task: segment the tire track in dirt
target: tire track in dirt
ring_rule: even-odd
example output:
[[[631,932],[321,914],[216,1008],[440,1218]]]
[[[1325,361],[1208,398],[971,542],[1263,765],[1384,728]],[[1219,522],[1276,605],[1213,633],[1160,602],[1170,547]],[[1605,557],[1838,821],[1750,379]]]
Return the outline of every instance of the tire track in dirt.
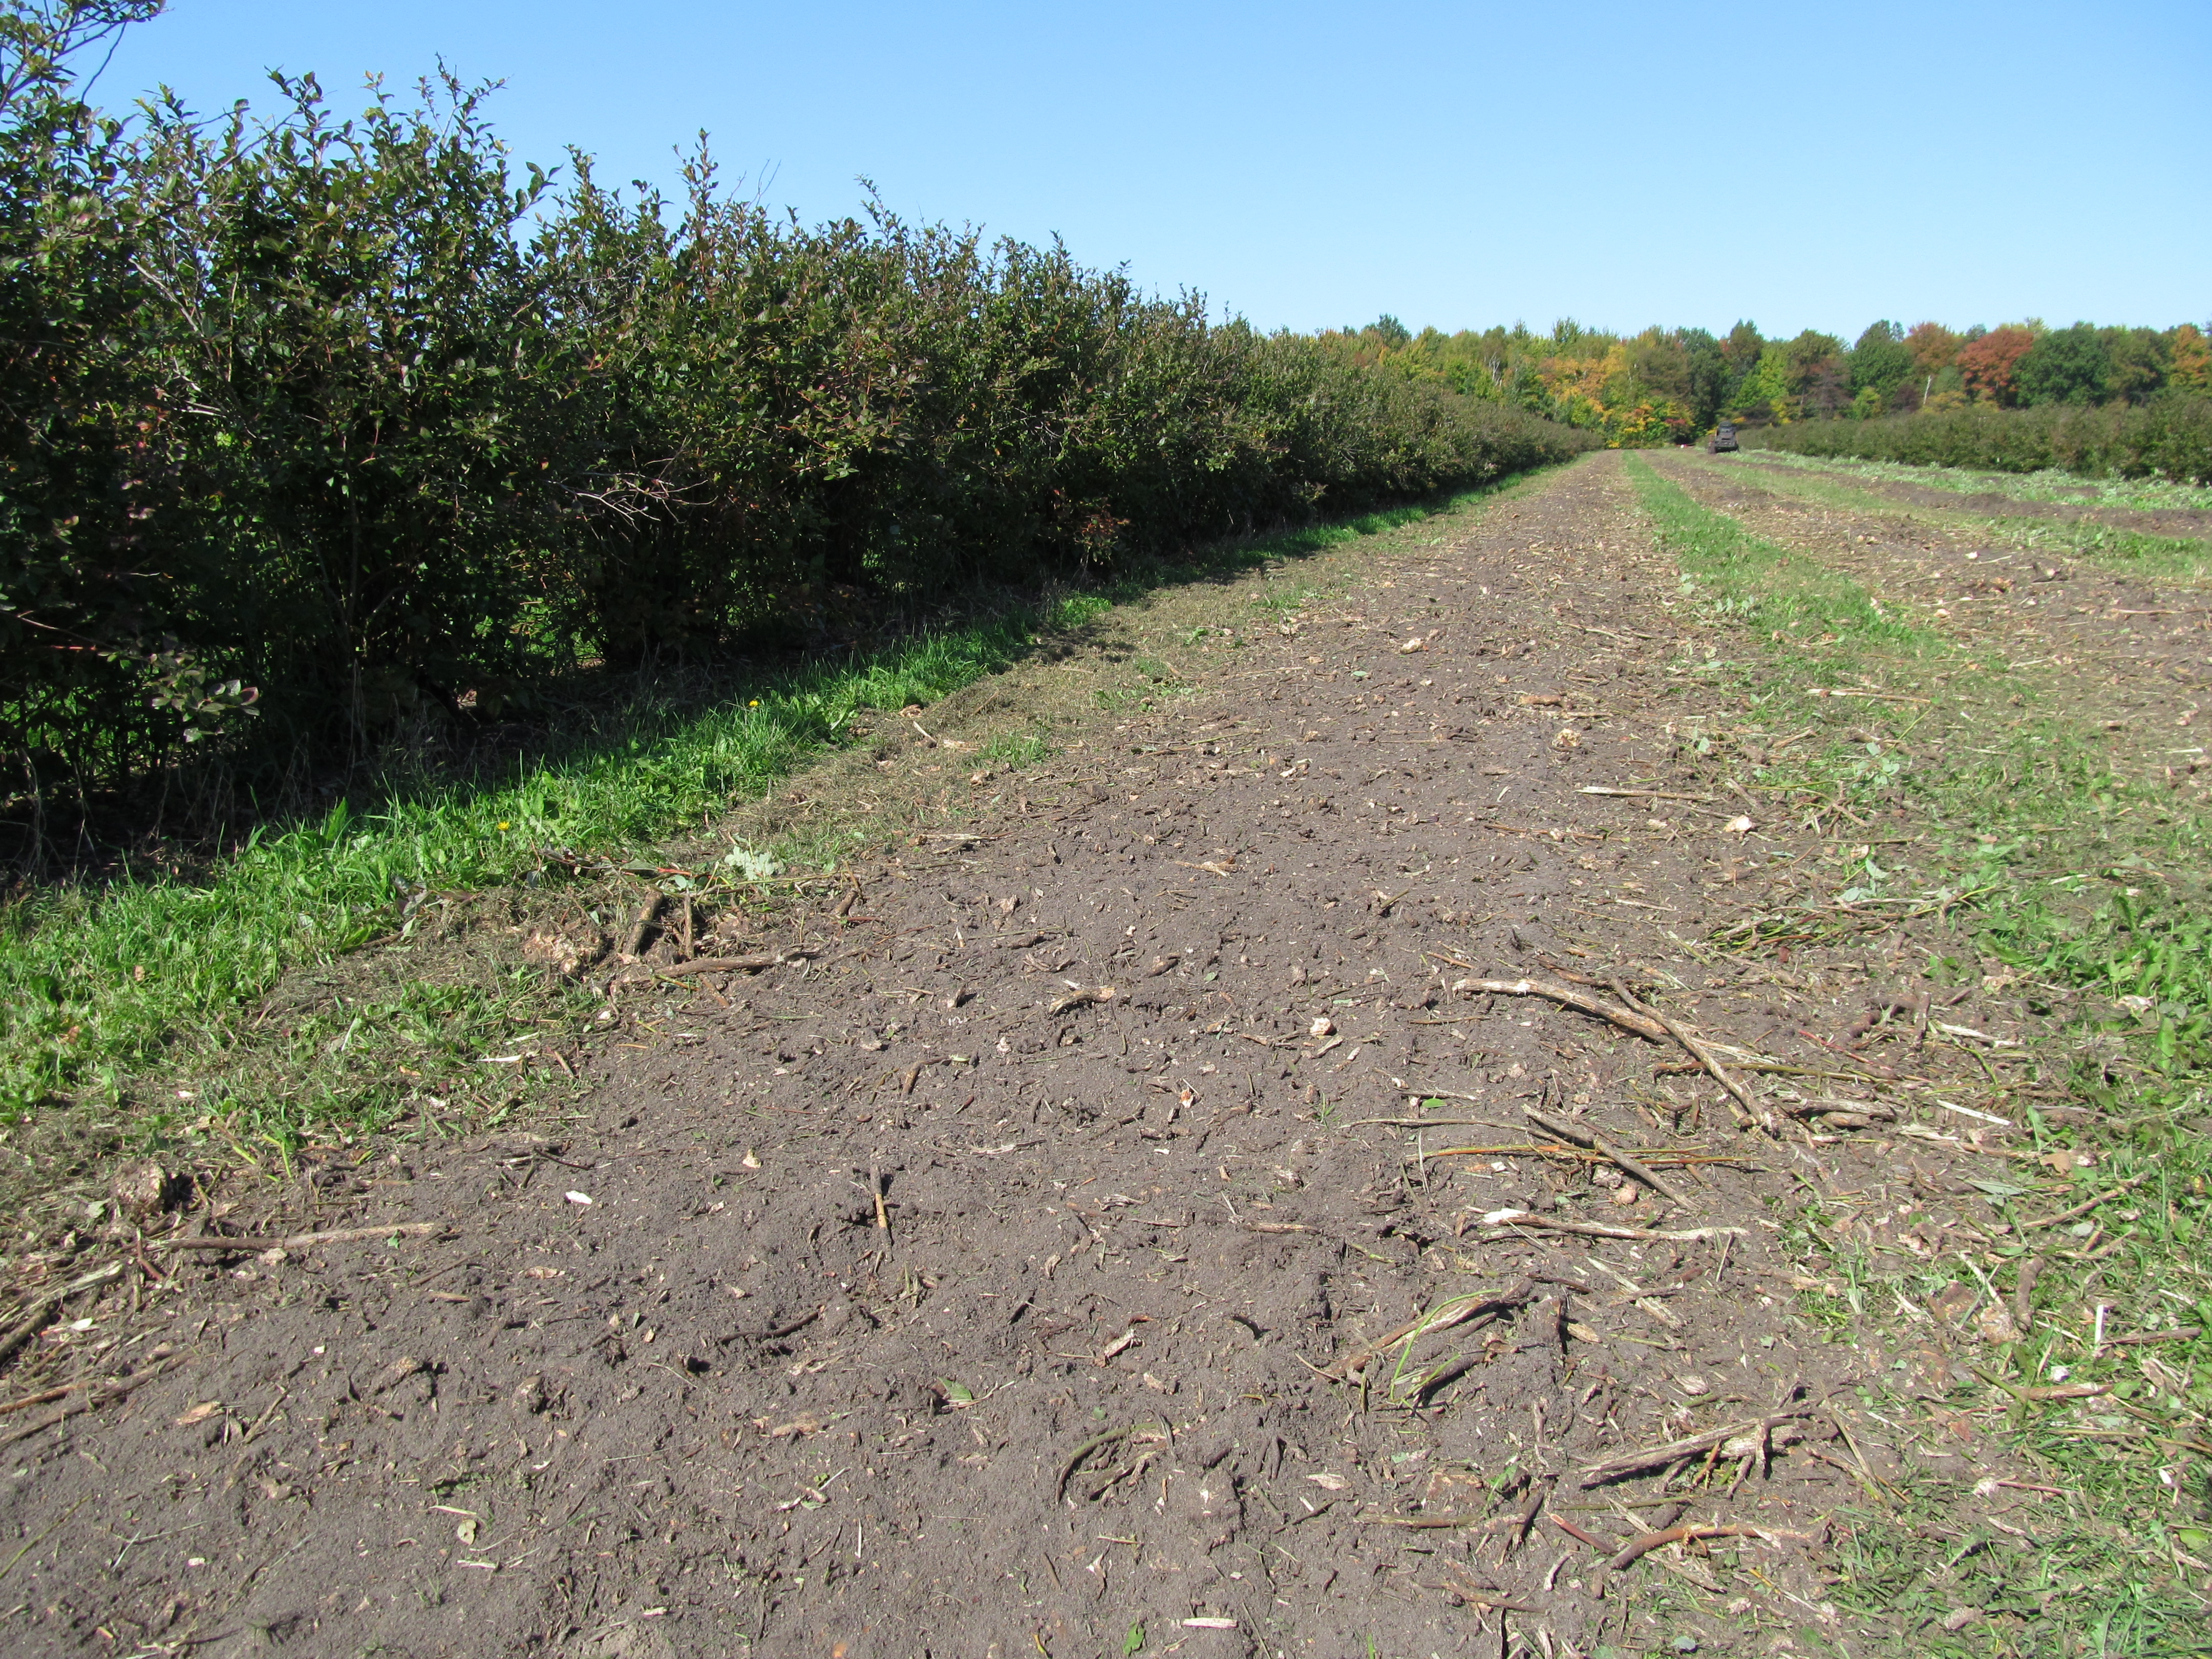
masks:
[[[1884,1247],[1927,1255],[1992,1224],[1952,1161],[1973,1158],[1933,1101],[1974,1099],[1978,1073],[1955,1047],[1860,1063],[1837,1049],[1869,999],[1915,994],[1907,945],[1950,939],[1940,915],[1866,932],[1825,910],[1784,962],[1735,961],[1702,941],[1745,912],[1820,902],[1821,837],[1780,825],[1722,758],[1784,739],[1668,668],[1705,639],[1681,621],[1613,457],[1595,457],[1488,514],[1454,544],[1400,555],[1191,700],[1119,724],[1024,777],[1018,800],[854,872],[852,902],[797,898],[751,945],[777,965],[702,982],[641,976],[622,986],[579,1063],[598,1091],[578,1120],[384,1154],[323,1184],[313,1227],[348,1239],[172,1253],[143,1311],[96,1305],[77,1364],[153,1371],[128,1397],[21,1438],[0,1497],[14,1651],[906,1654],[1432,1652],[1511,1630],[1551,1656],[1680,1637],[1727,1652],[1799,1625],[1846,1631],[1820,1575],[1843,1505],[1878,1501],[1899,1469],[1960,1463],[1858,1413],[1852,1385],[1879,1370],[1940,1390],[1959,1364],[1941,1327],[1918,1348],[1820,1340],[1789,1305],[1808,1279],[1789,1226],[1808,1191]],[[1627,979],[1752,1069],[1783,1136],[1737,1133],[1718,1090],[1665,1047],[1535,997],[1477,994],[1461,981],[1530,974]],[[1530,1123],[1529,1107],[1658,1167],[1683,1207]],[[2011,1034],[2024,1017],[1994,979],[1954,998],[1953,1021]],[[1871,1132],[1814,1128],[1823,1105],[1856,1109]],[[1891,1117],[1948,1124],[1897,1139]]]

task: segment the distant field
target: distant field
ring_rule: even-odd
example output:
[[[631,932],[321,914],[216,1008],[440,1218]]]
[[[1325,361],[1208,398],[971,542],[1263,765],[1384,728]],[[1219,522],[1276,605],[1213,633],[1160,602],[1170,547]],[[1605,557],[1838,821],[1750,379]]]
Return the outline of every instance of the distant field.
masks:
[[[1939,465],[1919,465],[1830,456],[1814,457],[1771,447],[1753,451],[1760,461],[1885,482],[1905,483],[1966,495],[1995,494],[2011,500],[2112,507],[2138,510],[2174,509],[2212,511],[2212,488],[2152,478],[2087,478],[2056,467],[2024,474],[1988,471]]]

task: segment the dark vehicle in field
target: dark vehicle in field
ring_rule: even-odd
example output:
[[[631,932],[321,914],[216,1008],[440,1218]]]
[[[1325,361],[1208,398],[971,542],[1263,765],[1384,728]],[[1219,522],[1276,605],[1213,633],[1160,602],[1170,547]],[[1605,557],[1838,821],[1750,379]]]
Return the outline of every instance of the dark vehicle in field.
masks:
[[[1734,423],[1723,422],[1717,427],[1709,442],[1710,451],[1716,453],[1736,452],[1740,448]]]

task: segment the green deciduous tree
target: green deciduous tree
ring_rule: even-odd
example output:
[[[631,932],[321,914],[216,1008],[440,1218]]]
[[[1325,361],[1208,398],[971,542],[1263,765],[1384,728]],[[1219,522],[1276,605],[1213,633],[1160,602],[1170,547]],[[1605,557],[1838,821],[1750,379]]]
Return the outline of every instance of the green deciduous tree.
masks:
[[[1915,372],[1915,357],[1905,342],[1905,331],[1896,322],[1878,321],[1864,331],[1852,348],[1849,358],[1850,385],[1855,396],[1872,392],[1881,406],[1886,406]]]
[[[2105,401],[2112,372],[2112,358],[2100,331],[2087,323],[2078,323],[2069,327],[2049,331],[2034,340],[2019,356],[2013,372],[2019,402],[2027,404],[2061,403],[2090,404]]]

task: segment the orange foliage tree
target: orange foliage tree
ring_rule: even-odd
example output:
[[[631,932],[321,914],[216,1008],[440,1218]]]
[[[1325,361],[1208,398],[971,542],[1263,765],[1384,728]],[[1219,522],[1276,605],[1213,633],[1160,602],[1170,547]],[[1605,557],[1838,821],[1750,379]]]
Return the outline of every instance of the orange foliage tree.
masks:
[[[2194,324],[2183,324],[2172,331],[2168,342],[2167,383],[2199,391],[2212,390],[2212,344],[2209,344],[2203,333]]]
[[[1905,344],[1912,359],[1916,373],[1923,377],[1934,375],[1954,363],[1960,347],[1960,336],[1938,322],[1924,321],[1915,325],[1905,336]]]
[[[2005,325],[1960,347],[1955,361],[1967,387],[1978,401],[1984,400],[2008,405],[2016,400],[2014,374],[2019,361],[2035,342],[2036,335],[2030,328],[2019,325]]]

